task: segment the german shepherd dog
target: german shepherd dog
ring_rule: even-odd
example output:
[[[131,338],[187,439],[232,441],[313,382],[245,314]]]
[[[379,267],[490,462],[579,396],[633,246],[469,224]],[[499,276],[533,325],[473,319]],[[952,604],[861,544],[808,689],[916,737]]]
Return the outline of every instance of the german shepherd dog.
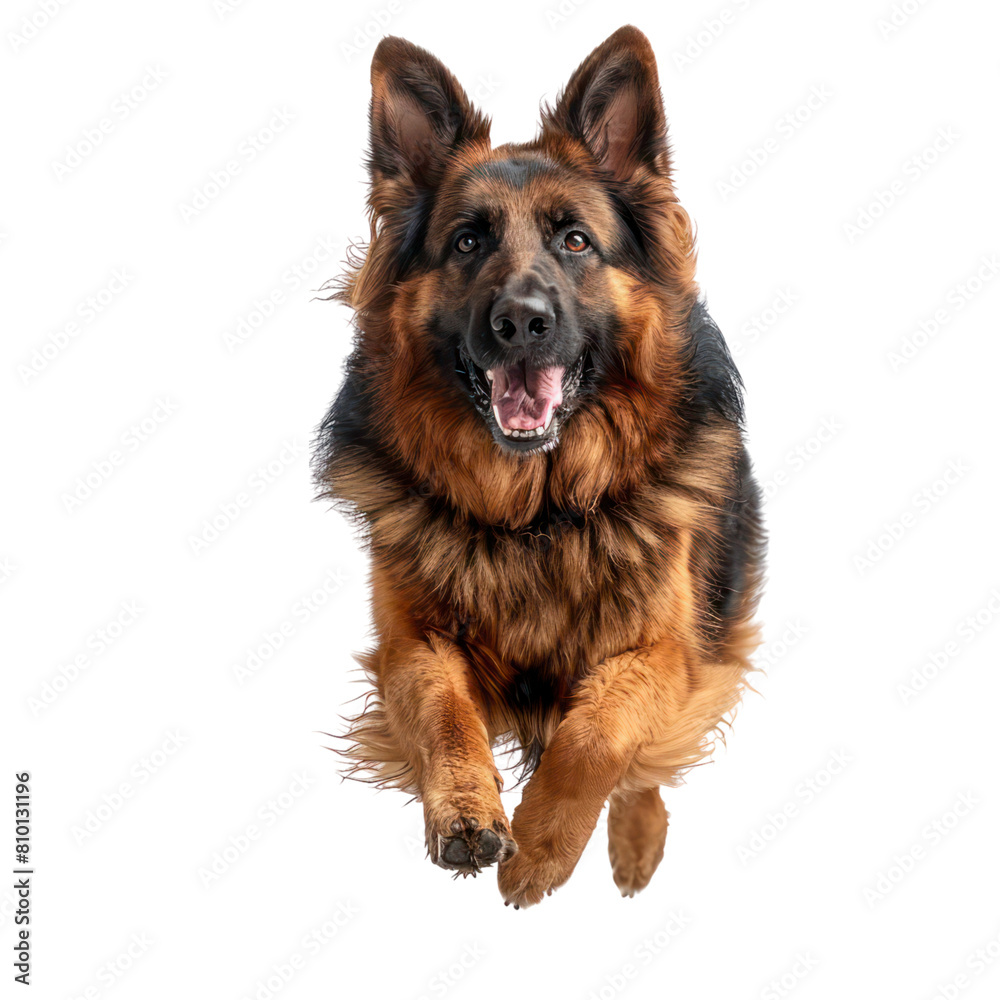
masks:
[[[758,495],[742,439],[742,384],[722,337],[698,296],[692,226],[674,193],[665,120],[653,51],[641,31],[626,25],[605,41],[576,70],[532,142],[491,147],[488,123],[439,59],[405,40],[387,36],[373,54],[370,117],[370,241],[334,291],[354,311],[357,334],[342,386],[317,435],[315,462],[320,493],[357,521],[370,553],[374,649],[359,657],[372,688],[345,736],[350,774],[410,792],[423,803],[428,854],[434,864],[468,876],[497,861],[500,893],[517,908],[536,903],[570,877],[606,803],[613,880],[628,897],[647,885],[663,854],[668,817],[658,787],[673,784],[708,752],[740,699],[758,633],[753,621],[761,583],[763,544]],[[527,785],[509,824],[492,748],[511,741],[521,749]]]

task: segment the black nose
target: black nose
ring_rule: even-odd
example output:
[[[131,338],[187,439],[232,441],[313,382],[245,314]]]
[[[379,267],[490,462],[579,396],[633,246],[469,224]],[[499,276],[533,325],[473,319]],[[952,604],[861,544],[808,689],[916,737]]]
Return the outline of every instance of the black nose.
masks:
[[[507,346],[525,346],[534,341],[542,340],[551,332],[555,322],[555,314],[551,301],[537,292],[522,294],[504,292],[497,299],[490,313],[491,326],[498,341]]]

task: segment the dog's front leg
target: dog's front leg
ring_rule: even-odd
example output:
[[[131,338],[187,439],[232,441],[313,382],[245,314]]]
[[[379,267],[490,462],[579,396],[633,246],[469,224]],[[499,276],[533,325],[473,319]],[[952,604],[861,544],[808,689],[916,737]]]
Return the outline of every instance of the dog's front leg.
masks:
[[[678,643],[666,638],[649,647],[606,659],[580,682],[571,705],[545,750],[514,814],[512,828],[520,852],[499,867],[499,886],[505,901],[521,907],[536,903],[570,877],[593,831],[604,803],[615,789],[650,788],[667,781],[699,757],[706,735],[717,722],[723,705],[733,703],[740,671],[726,666],[708,669],[691,662],[691,655]],[[725,696],[710,691],[709,674],[726,687]]]
[[[393,642],[383,662],[382,685],[386,716],[390,730],[412,767],[424,812],[428,853],[435,864],[467,875],[513,855],[517,849],[498,792],[503,783],[494,762],[483,712],[466,660],[455,644],[436,636],[426,641],[415,639]]]

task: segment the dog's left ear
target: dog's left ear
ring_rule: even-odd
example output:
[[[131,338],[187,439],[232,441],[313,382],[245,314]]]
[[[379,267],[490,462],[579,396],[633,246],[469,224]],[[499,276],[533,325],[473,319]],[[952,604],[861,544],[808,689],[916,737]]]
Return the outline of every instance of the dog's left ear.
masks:
[[[543,136],[553,131],[566,133],[582,141],[601,165],[619,181],[629,180],[642,165],[656,173],[666,175],[669,170],[666,125],[654,54],[648,38],[634,26],[626,25],[613,34],[589,55],[573,74],[553,109],[543,109]]]
[[[488,143],[490,122],[470,101],[450,71],[429,52],[401,38],[387,35],[376,47],[371,68],[372,98],[370,109],[370,147],[369,168],[375,185],[384,179],[403,179],[419,189],[433,188],[439,181],[447,158],[459,145],[469,142]]]

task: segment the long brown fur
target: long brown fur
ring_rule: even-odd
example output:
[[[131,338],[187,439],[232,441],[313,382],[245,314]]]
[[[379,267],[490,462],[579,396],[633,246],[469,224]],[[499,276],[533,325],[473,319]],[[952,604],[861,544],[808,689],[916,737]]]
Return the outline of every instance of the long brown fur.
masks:
[[[435,57],[399,39],[384,39],[373,59],[371,241],[338,294],[355,312],[359,333],[342,394],[324,425],[316,461],[322,493],[357,520],[370,551],[374,647],[361,658],[373,693],[347,731],[352,774],[409,791],[423,801],[431,860],[468,874],[497,859],[503,898],[520,906],[535,903],[569,877],[608,798],[614,879],[625,896],[645,887],[662,854],[667,819],[657,788],[672,785],[705,756],[740,699],[758,633],[753,621],[761,580],[763,543],[736,404],[700,402],[708,369],[691,329],[699,308],[692,225],[674,195],[653,53],[635,28],[622,28],[583,62],[532,143],[491,149],[488,124]],[[594,200],[594,235],[613,243],[617,217],[596,194],[602,185],[631,206],[643,245],[643,267],[605,267],[580,293],[582,307],[616,316],[616,333],[597,382],[568,418],[552,451],[506,454],[441,361],[440,342],[430,332],[438,303],[465,294],[446,269],[407,249],[419,211],[430,243],[461,199],[481,194],[506,214],[510,242],[527,233],[531,207],[560,197],[567,185],[558,171],[573,171],[575,196]],[[530,777],[510,827],[503,811],[492,747],[510,741],[521,747]],[[499,193],[488,167],[511,157],[540,167],[536,181]],[[421,153],[400,164],[390,158],[400,135],[417,133]],[[427,121],[415,121],[409,88],[428,103]],[[712,343],[723,366],[732,364],[724,347]],[[629,136],[645,134],[649,157]]]

